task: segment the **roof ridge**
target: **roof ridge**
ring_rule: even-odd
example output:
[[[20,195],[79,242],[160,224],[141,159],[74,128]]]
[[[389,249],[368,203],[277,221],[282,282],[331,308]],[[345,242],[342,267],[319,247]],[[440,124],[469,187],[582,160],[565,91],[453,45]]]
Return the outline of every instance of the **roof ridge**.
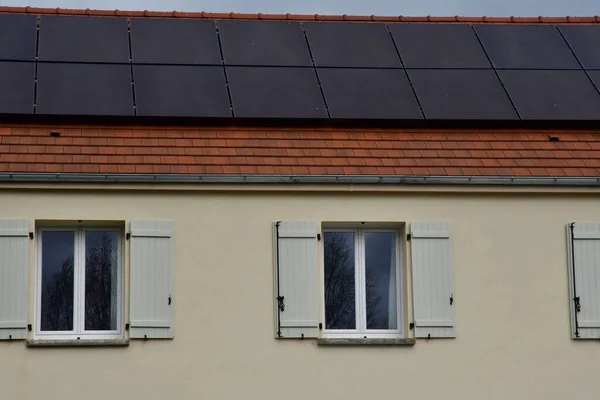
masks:
[[[236,13],[190,12],[170,11],[137,11],[107,10],[52,8],[22,7],[0,6],[0,14],[31,14],[54,15],[95,16],[114,17],[114,16],[131,17],[181,18],[186,19],[230,19],[253,20],[277,20],[300,21],[323,21],[336,22],[340,21],[357,22],[419,22],[442,23],[496,23],[503,24],[507,23],[528,24],[591,24],[600,23],[600,16],[581,16],[547,17],[543,16],[531,17],[495,17],[487,16],[477,17],[455,16],[404,16],[346,15],[294,14],[268,14],[258,13],[254,14]]]

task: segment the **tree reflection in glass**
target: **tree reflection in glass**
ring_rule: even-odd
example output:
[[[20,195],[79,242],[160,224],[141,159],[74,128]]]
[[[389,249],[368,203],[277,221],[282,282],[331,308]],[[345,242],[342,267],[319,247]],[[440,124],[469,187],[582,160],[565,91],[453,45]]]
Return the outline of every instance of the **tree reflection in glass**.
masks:
[[[117,246],[118,237],[117,232],[103,231],[86,231],[85,248],[86,253],[85,264],[85,330],[98,331],[117,330],[117,319],[118,299],[117,294],[118,290],[117,283],[118,272],[117,267],[117,259],[118,255]]]
[[[74,280],[74,239],[75,233],[71,231],[42,231],[42,267],[41,326],[41,331],[73,331]]]
[[[396,244],[396,233],[391,231],[374,231],[359,230],[342,232],[324,232],[325,303],[325,321],[326,329],[335,330],[352,330],[357,329],[361,332],[368,330],[398,330],[398,310]],[[359,259],[355,259],[355,242],[359,245]],[[360,309],[356,309],[357,295]],[[360,318],[357,325],[357,313]],[[356,276],[360,277],[357,285]]]
[[[325,298],[325,313],[326,329],[356,329],[355,282],[354,232],[325,232],[323,236],[324,238]]]
[[[382,330],[397,329],[397,293],[395,233],[391,232],[365,232],[365,264],[367,329],[377,329]]]

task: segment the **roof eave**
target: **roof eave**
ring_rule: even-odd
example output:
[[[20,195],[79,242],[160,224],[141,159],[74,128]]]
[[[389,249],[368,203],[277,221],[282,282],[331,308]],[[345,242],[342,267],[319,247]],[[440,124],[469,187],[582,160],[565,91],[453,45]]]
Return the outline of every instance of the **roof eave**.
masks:
[[[364,184],[421,185],[455,185],[548,186],[600,186],[600,178],[590,177],[533,177],[493,176],[433,176],[411,175],[263,175],[189,174],[87,174],[65,173],[0,173],[0,182],[18,182],[47,183],[54,182],[77,183],[165,183],[228,184]]]

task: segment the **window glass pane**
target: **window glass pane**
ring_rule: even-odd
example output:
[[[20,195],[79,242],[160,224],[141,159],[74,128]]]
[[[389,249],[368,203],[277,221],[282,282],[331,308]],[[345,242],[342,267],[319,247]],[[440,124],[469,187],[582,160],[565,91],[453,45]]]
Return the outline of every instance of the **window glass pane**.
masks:
[[[103,231],[86,231],[85,242],[85,330],[97,331],[112,330],[117,330],[118,306],[118,236],[117,232]]]
[[[356,329],[355,284],[355,265],[354,232],[324,232],[325,284],[325,291],[326,329]]]
[[[367,329],[397,329],[398,324],[397,319],[398,313],[397,306],[396,261],[395,234],[391,232],[366,232],[365,237],[365,281]]]
[[[41,308],[41,331],[73,331],[74,281],[74,239],[75,233],[71,231],[42,231],[42,268],[41,277],[42,281]]]

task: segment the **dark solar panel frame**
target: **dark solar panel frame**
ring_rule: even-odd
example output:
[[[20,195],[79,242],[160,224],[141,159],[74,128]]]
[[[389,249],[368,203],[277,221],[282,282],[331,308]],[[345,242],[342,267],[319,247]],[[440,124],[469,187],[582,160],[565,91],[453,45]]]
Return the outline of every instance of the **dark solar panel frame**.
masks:
[[[600,26],[596,25],[575,25],[571,26],[561,25],[558,28],[584,69],[596,70],[596,69],[600,70]]]
[[[4,14],[0,14],[0,60],[11,61],[35,61],[36,57],[37,35],[37,17],[33,15]]]
[[[201,117],[230,118],[232,114],[223,68],[219,66],[182,66],[160,65],[134,65],[133,70],[135,85],[136,106],[137,116],[168,117]]]
[[[538,69],[561,70],[574,70],[581,69],[581,67],[562,36],[556,26],[540,25],[474,25],[475,30],[491,62],[495,69]]]
[[[40,20],[40,25],[38,51],[38,60],[44,62],[48,61],[59,62],[108,63],[130,63],[128,23],[127,18],[76,17],[72,16],[49,16],[43,15]]]
[[[492,67],[483,48],[471,26],[462,24],[433,24],[427,23],[415,24],[390,24],[389,28],[405,68],[454,68],[491,69]]]
[[[350,119],[401,119],[414,120],[423,119],[419,105],[404,70],[398,69],[321,68],[317,70],[331,118]]]
[[[0,114],[34,114],[34,94],[35,66],[35,62],[18,62],[0,61],[0,100]]]
[[[207,20],[195,20],[131,18],[131,50],[133,63],[188,65],[221,65],[222,61],[215,22]]]
[[[500,70],[498,72],[504,86],[523,120],[600,120],[600,95],[584,71],[546,70]]]
[[[130,116],[134,115],[132,86],[130,65],[114,64],[49,63],[38,63],[38,73],[36,114],[49,115],[77,115]]]
[[[297,22],[273,21],[249,21],[223,20],[218,22],[219,36],[225,65],[264,66],[282,66],[305,67],[312,66],[311,57],[301,23]]]
[[[386,25],[379,23],[348,23],[306,22],[304,27],[315,66],[320,67],[372,68],[403,68],[400,59]]]
[[[329,118],[314,68],[283,67],[257,67],[225,66],[226,70],[234,116],[238,118],[263,118],[316,119]]]
[[[427,120],[453,120],[460,119],[483,120],[519,120],[510,99],[499,80],[494,70],[424,69],[412,69],[407,71],[424,113]]]

